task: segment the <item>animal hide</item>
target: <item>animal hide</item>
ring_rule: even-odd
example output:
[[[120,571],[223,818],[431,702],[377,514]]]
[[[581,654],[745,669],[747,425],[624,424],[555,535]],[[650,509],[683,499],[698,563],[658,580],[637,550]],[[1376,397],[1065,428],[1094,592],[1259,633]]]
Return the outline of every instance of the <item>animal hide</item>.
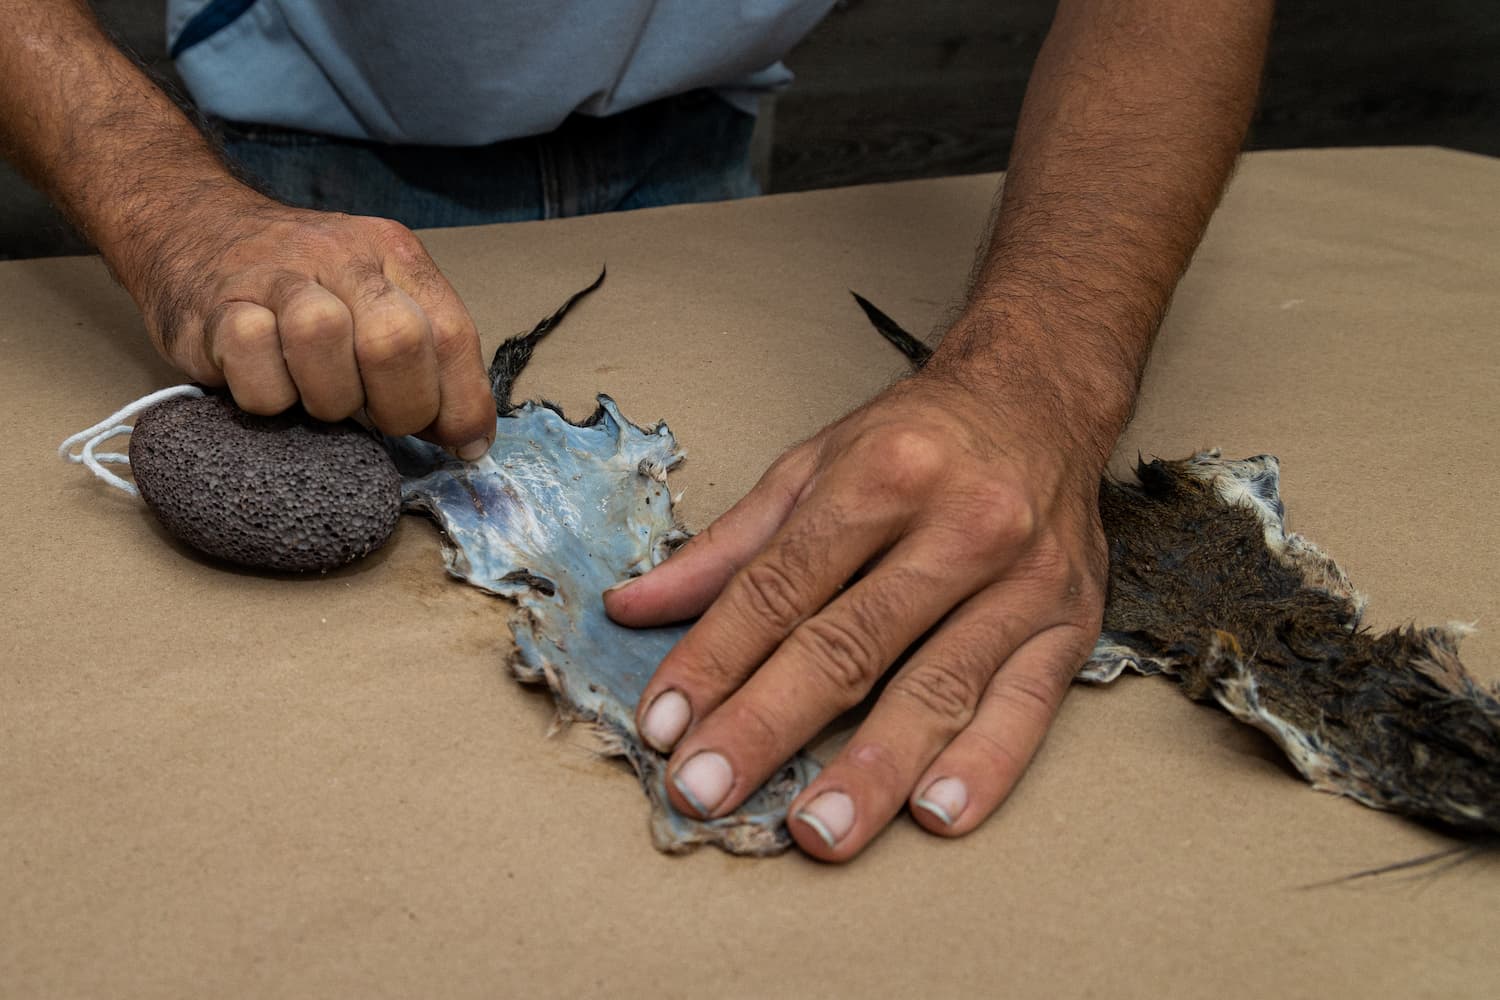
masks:
[[[516,646],[509,667],[521,681],[545,681],[555,697],[560,718],[593,724],[607,753],[628,759],[651,802],[653,839],[660,851],[679,852],[707,842],[739,854],[772,854],[791,846],[784,819],[788,805],[818,770],[816,762],[802,754],[792,759],[733,814],[709,822],[680,814],[667,801],[665,757],[643,743],[634,726],[634,708],[658,664],[686,631],[686,625],[636,631],[614,624],[604,612],[602,590],[656,565],[689,536],[675,520],[665,474],[684,457],[664,424],[646,430],[627,421],[611,398],[601,395],[594,413],[580,424],[571,423],[550,403],[511,404],[511,388],[537,343],[577,299],[597,287],[596,280],[529,333],[501,344],[490,370],[500,429],[488,455],[474,465],[456,460],[441,449],[411,437],[386,439],[402,478],[405,509],[430,514],[442,529],[446,564],[450,574],[512,602],[509,622]]]
[[[1285,526],[1276,458],[1265,455],[1233,462],[1207,450],[1184,461],[1140,463],[1137,482],[1102,482],[1099,506],[1110,549],[1109,592],[1101,637],[1079,680],[1107,684],[1126,670],[1172,676],[1195,699],[1212,701],[1270,736],[1314,787],[1351,796],[1368,805],[1471,830],[1500,831],[1500,701],[1465,672],[1456,654],[1462,627],[1403,629],[1376,636],[1359,627],[1363,602],[1334,561]],[[629,759],[651,801],[654,842],[667,852],[711,842],[736,853],[768,854],[788,847],[785,807],[817,770],[810,758],[795,757],[734,815],[706,823],[674,812],[665,793],[665,759],[642,743],[633,725],[634,709],[649,676],[686,627],[632,631],[609,622],[599,595],[606,586],[660,563],[688,535],[675,521],[665,475],[682,457],[668,427],[638,428],[604,395],[591,418],[574,425],[549,403],[511,404],[511,387],[539,341],[595,282],[530,332],[501,344],[490,370],[501,431],[488,457],[472,467],[410,437],[387,441],[402,474],[405,508],[433,515],[443,530],[448,572],[514,603],[510,619],[517,649],[510,665],[520,679],[547,682],[563,716],[597,726],[610,752]],[[876,328],[919,366],[931,350],[857,295]]]
[[[1467,626],[1409,627],[1374,635],[1359,624],[1364,601],[1335,562],[1302,536],[1286,531],[1277,460],[1269,454],[1232,462],[1209,450],[1182,461],[1140,463],[1137,483],[1104,482],[1100,491],[1101,514],[1110,549],[1109,587],[1101,637],[1079,679],[1107,683],[1126,670],[1175,677],[1188,697],[1212,702],[1268,735],[1315,788],[1352,797],[1368,805],[1469,830],[1500,832],[1500,702],[1463,669],[1457,648]]]

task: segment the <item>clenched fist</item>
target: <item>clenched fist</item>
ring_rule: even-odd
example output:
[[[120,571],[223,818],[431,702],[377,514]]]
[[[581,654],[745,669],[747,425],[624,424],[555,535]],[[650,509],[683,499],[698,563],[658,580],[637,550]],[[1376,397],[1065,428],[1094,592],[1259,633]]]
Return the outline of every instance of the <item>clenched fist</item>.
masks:
[[[473,319],[414,234],[394,221],[291,208],[239,188],[193,207],[191,220],[152,239],[153,260],[127,270],[126,283],[142,308],[155,345],[166,359],[199,383],[227,386],[241,408],[258,414],[275,414],[300,401],[312,417],[335,422],[364,409],[376,427],[389,434],[418,434],[471,459],[483,455],[494,435],[495,414]]]

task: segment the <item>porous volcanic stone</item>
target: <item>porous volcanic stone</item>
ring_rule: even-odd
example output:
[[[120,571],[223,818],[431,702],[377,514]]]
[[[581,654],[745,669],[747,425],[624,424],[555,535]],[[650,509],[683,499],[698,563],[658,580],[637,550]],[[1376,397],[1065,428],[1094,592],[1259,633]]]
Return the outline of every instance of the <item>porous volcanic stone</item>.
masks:
[[[373,552],[391,536],[400,513],[400,476],[383,446],[352,420],[331,425],[311,419],[299,408],[271,418],[247,414],[226,397],[210,395],[199,398],[171,398],[141,413],[128,444],[131,469],[142,497],[169,533],[202,552],[249,567],[296,572],[331,569]]]

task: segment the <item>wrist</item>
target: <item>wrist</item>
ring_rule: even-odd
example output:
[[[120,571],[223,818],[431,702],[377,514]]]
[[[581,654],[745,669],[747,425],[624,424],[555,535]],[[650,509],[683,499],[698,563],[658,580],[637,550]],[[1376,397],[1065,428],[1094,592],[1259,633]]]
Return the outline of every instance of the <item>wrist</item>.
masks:
[[[159,286],[181,264],[192,267],[189,257],[227,235],[228,222],[268,203],[268,199],[234,178],[216,159],[188,170],[179,169],[142,176],[127,197],[112,199],[113,204],[93,218],[89,234],[123,286],[144,310]]]
[[[1097,457],[1102,469],[1133,410],[1146,350],[1130,351],[1111,333],[1076,322],[1045,323],[1025,309],[1013,307],[977,307],[971,304],[952,325],[923,372],[924,377],[963,386],[971,395],[1002,411],[1005,420],[1024,412],[1040,431],[1063,433],[1073,445]]]

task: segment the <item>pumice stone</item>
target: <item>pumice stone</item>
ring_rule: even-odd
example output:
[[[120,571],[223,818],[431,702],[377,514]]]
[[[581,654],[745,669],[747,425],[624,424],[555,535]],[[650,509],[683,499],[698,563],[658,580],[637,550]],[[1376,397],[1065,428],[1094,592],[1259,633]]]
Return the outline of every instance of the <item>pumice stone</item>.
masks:
[[[165,529],[179,540],[208,555],[252,568],[292,572],[327,571],[369,554],[390,538],[400,514],[401,478],[382,444],[352,420],[332,425],[311,419],[300,407],[274,417],[253,416],[240,409],[227,397],[211,394],[199,398],[169,398],[140,414],[129,443],[130,466],[141,495]]]

